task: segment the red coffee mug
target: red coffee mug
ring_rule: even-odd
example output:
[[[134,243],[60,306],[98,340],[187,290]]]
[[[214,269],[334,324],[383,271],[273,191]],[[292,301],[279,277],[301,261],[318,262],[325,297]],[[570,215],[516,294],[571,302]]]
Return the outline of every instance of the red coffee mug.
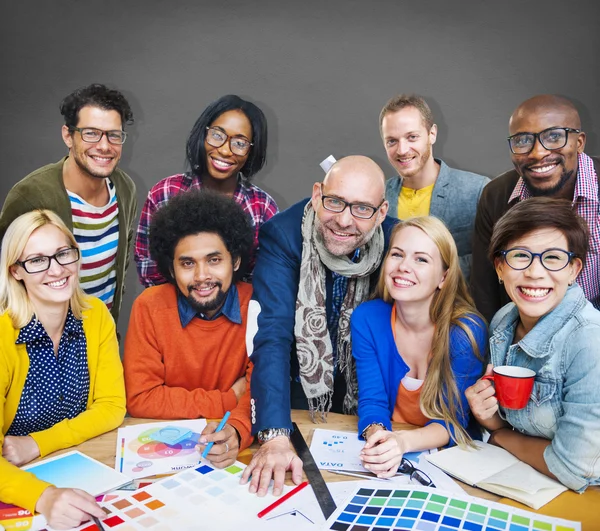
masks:
[[[522,409],[527,405],[532,391],[536,373],[533,370],[516,366],[499,366],[493,368],[493,375],[487,375],[482,377],[482,379],[493,380],[496,392],[496,396],[500,405],[504,408],[509,409]]]

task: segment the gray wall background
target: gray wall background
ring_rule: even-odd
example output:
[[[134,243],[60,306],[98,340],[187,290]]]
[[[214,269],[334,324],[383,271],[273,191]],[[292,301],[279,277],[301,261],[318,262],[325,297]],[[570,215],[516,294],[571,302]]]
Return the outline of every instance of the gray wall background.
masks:
[[[364,154],[373,157],[391,177],[378,131],[378,113],[387,99],[399,92],[415,92],[427,97],[440,129],[434,154],[456,167],[493,176],[511,167],[506,141],[508,116],[522,100],[539,93],[560,93],[572,99],[580,110],[588,139],[587,153],[600,154],[597,125],[600,108],[599,87],[600,14],[597,0],[559,1],[480,1],[329,0],[294,2],[267,0],[188,1],[130,0],[91,2],[68,0],[39,1],[21,0],[5,4],[0,22],[0,122],[2,163],[0,199],[27,173],[66,154],[60,135],[61,119],[57,104],[75,88],[97,81],[119,88],[131,102],[136,120],[124,149],[121,166],[135,181],[141,206],[149,188],[162,178],[184,170],[184,144],[191,127],[206,104],[224,94],[235,93],[260,105],[269,121],[268,164],[254,181],[276,199],[281,209],[308,195],[313,182],[323,177],[318,163],[328,155]],[[142,291],[131,266],[119,329],[125,332],[132,300]]]

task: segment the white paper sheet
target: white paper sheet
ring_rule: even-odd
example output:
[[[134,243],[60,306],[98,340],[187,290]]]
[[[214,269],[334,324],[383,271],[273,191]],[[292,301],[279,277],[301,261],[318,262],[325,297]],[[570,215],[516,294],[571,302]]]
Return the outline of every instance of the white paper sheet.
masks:
[[[359,455],[366,441],[359,440],[357,432],[346,432],[334,430],[315,429],[313,433],[310,450],[318,467],[323,470],[335,470],[352,471],[368,473],[370,472],[363,467]],[[405,454],[404,457],[416,464],[421,455],[435,452],[438,450],[432,450],[423,452],[413,452]]]

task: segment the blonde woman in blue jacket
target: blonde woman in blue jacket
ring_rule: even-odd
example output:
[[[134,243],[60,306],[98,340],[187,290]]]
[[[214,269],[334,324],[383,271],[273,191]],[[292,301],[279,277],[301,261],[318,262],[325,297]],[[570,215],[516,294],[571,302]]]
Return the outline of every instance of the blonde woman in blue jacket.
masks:
[[[390,246],[382,268],[375,299],[359,306],[352,315],[351,326],[353,355],[356,361],[359,393],[359,433],[367,440],[360,457],[365,467],[381,477],[392,477],[400,467],[404,453],[444,446],[450,443],[469,444],[474,433],[469,430],[470,414],[464,391],[482,375],[488,328],[475,309],[461,272],[455,243],[447,228],[437,218],[426,216],[403,221],[395,227],[390,238]],[[392,431],[391,421],[407,423],[419,426],[416,430]]]

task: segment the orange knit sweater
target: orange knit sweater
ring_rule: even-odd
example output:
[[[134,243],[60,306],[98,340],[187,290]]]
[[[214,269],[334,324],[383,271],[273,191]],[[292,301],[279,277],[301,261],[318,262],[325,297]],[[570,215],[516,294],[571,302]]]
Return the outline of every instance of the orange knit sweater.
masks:
[[[221,418],[228,410],[232,412],[228,423],[236,428],[241,437],[240,448],[245,448],[252,443],[250,419],[250,378],[252,367],[247,355],[245,340],[248,306],[252,291],[251,285],[241,282],[237,286],[241,308],[242,324],[235,324],[223,315],[211,322],[195,318],[183,329],[181,325],[177,305],[176,289],[172,284],[166,284],[148,288],[135,300],[131,314],[125,344],[124,364],[127,401],[127,408],[131,416],[159,419]],[[232,386],[242,375],[246,375],[248,389],[238,403]]]

